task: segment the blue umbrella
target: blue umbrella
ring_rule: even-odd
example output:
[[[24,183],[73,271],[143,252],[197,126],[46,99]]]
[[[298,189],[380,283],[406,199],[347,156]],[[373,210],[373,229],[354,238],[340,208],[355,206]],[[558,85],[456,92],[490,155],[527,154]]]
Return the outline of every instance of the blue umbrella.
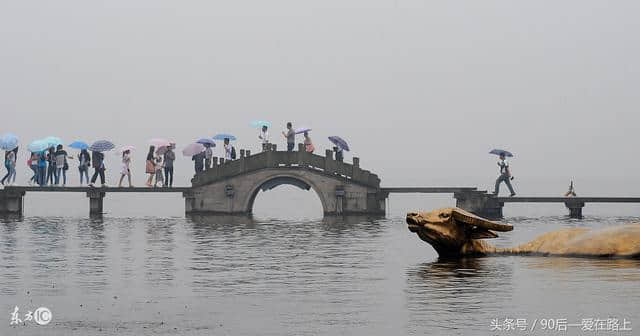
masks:
[[[343,139],[337,136],[330,136],[328,139],[334,144],[343,150],[348,151],[350,151],[350,149],[346,141]]]
[[[270,128],[272,124],[270,124],[272,123],[267,121],[261,120],[256,120],[251,123],[251,125],[252,127],[257,128],[261,128],[264,126],[268,127]]]
[[[88,147],[90,146],[86,143],[81,141],[75,141],[68,146],[71,148],[82,150],[90,148]]]
[[[94,142],[89,148],[90,151],[103,152],[111,150],[115,148],[115,146],[112,142],[105,140],[101,140]]]
[[[226,134],[222,133],[223,134],[218,134],[213,137],[212,139],[215,140],[222,140],[229,139],[230,141],[234,141],[238,139],[234,136],[230,134]]]
[[[47,142],[43,140],[36,140],[27,146],[27,147],[29,151],[35,153],[44,151],[50,147],[48,143],[49,142]]]
[[[0,137],[0,149],[7,150],[5,151],[10,151],[18,147],[19,141],[18,137],[14,134],[11,133],[7,133]]]
[[[63,141],[59,138],[54,136],[50,136],[43,139],[43,141],[47,143],[49,147],[55,147],[63,143]]]
[[[513,154],[510,152],[505,150],[499,149],[494,149],[488,153],[500,156],[503,155],[506,157],[513,157]]]
[[[209,145],[213,147],[217,146],[213,140],[214,139],[206,138],[202,138],[198,140],[197,140],[196,144],[197,143],[204,145]]]

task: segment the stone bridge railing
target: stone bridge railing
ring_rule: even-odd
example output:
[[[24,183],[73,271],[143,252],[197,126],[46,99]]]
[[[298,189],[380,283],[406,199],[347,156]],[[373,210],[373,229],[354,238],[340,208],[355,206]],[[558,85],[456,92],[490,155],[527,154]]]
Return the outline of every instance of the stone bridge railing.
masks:
[[[359,158],[353,157],[353,164],[351,164],[335,160],[331,150],[326,150],[325,157],[305,152],[304,145],[299,144],[298,151],[277,151],[276,144],[270,144],[266,150],[258,154],[251,155],[249,150],[240,150],[238,160],[226,161],[222,158],[213,158],[213,166],[205,168],[203,172],[198,174],[191,180],[194,187],[202,186],[240,175],[264,169],[274,168],[291,169],[297,169],[301,168],[315,170],[320,173],[347,179],[351,182],[380,189],[380,180],[378,176],[366,170],[361,169],[359,165]]]

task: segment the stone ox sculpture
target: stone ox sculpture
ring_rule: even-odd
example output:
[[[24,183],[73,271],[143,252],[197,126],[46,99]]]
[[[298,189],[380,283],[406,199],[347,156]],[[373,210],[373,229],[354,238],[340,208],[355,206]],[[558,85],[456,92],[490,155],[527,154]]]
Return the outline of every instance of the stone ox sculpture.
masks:
[[[544,234],[532,241],[514,248],[495,248],[481,239],[495,238],[499,236],[493,231],[504,232],[513,230],[513,226],[490,221],[457,208],[445,208],[426,213],[409,213],[406,218],[409,230],[415,233],[423,240],[432,245],[441,258],[458,258],[464,256],[496,255],[500,254],[511,255],[541,255],[595,257],[640,258],[640,224],[633,224],[596,230],[581,228],[572,228]]]

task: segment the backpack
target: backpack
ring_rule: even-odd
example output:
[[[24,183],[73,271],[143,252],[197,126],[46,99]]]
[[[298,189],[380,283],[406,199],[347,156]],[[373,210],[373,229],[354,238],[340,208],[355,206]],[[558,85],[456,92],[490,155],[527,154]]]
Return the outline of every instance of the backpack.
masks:
[[[231,159],[234,160],[236,159],[236,155],[237,156],[235,147],[232,147],[231,150]]]

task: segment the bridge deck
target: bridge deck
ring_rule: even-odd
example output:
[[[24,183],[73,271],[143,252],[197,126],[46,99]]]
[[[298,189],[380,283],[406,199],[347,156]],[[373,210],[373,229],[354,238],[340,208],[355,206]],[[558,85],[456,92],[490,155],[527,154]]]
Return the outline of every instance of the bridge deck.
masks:
[[[127,187],[97,187],[93,188],[89,187],[42,187],[34,186],[30,187],[26,186],[9,186],[11,187],[6,187],[2,190],[8,191],[25,192],[74,192],[85,193],[91,191],[98,191],[110,193],[181,193],[190,191],[191,187],[177,187],[165,188],[159,187],[155,188],[143,187],[135,187],[131,188]]]
[[[455,193],[475,191],[478,189],[474,187],[383,187],[380,191],[387,193]]]
[[[500,202],[509,203],[565,203],[569,202],[574,203],[640,203],[640,197],[497,197],[496,200]]]

